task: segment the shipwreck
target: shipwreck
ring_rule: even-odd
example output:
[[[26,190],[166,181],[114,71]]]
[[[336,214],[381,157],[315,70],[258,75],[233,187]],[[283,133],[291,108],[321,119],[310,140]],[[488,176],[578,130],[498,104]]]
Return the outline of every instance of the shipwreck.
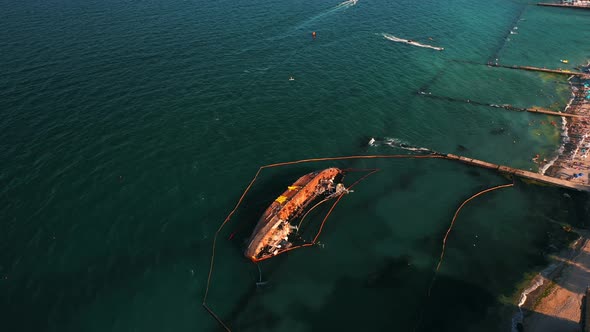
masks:
[[[299,228],[296,223],[309,209],[312,203],[325,201],[349,192],[341,182],[345,172],[338,168],[329,168],[323,170],[310,173],[301,177],[291,185],[279,196],[273,201],[260,218],[248,242],[244,255],[253,262],[258,262],[307,244],[299,235]]]

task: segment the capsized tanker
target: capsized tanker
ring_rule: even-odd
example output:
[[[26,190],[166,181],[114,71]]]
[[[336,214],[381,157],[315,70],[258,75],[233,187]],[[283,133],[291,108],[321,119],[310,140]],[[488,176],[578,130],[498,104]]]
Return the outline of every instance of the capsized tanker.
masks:
[[[348,192],[345,186],[340,182],[344,174],[342,170],[337,168],[330,168],[320,171],[312,172],[301,177],[285,190],[265,211],[259,220],[249,240],[248,245],[244,253],[247,258],[254,262],[261,261],[275,256],[297,246],[296,242],[301,240],[297,234],[299,229],[292,223],[303,214],[312,202],[316,202],[324,199],[338,196]]]

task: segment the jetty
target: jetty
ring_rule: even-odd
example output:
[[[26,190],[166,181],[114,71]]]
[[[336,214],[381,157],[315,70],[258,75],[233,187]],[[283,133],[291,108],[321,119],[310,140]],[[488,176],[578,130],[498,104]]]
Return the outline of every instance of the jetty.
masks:
[[[490,62],[488,66],[504,68],[513,69],[532,71],[549,73],[565,75],[572,76],[584,76],[585,74],[581,72],[577,72],[565,69],[551,69],[529,66],[523,66],[511,65],[513,66],[503,65],[499,64]]]
[[[574,118],[582,118],[586,116],[568,113],[558,112],[547,110],[541,108],[535,109],[525,108],[527,109],[521,109],[527,112],[544,114],[556,116]],[[504,108],[508,109],[512,109],[510,108],[504,107]]]
[[[517,26],[518,23],[525,11],[528,6],[527,4],[521,6],[521,8],[519,12],[514,18],[510,25],[511,28],[507,30],[503,37],[499,40],[499,43],[489,58],[488,62],[497,62],[500,52],[503,50],[507,43],[509,39],[508,38],[511,34],[513,31],[513,27]]]
[[[492,104],[488,106],[499,108],[515,111],[522,111],[526,112],[542,114],[554,116],[573,118],[583,118],[586,116],[576,114],[566,113],[553,111],[542,108],[522,108],[516,107],[508,104],[500,105]]]
[[[502,173],[522,178],[543,184],[581,191],[590,192],[590,185],[587,185],[553,177],[548,176],[538,173],[518,169],[507,166],[499,165],[475,159],[452,154],[443,154],[447,159],[459,161],[463,163],[483,168],[495,170]]]
[[[524,108],[518,107],[508,104],[495,104],[482,102],[469,99],[461,99],[457,98],[434,95],[431,93],[423,91],[420,91],[416,94],[426,97],[434,99],[449,101],[451,102],[466,103],[478,106],[497,108],[520,112],[526,112],[549,115],[554,116],[573,118],[583,118],[587,116],[582,115],[567,113],[553,111],[539,107],[535,108]]]

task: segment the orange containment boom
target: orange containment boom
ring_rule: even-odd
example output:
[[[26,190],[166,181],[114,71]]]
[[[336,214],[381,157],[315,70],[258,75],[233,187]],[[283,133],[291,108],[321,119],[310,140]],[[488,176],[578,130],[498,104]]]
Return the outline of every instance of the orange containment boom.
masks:
[[[291,249],[295,246],[293,242],[299,229],[290,222],[300,216],[309,204],[321,198],[335,197],[344,194],[347,190],[342,183],[337,183],[343,178],[344,172],[337,168],[329,168],[324,170],[310,173],[301,177],[290,186],[278,197],[272,203],[261,216],[249,240],[248,245],[244,253],[247,258],[254,262],[261,261],[275,256]]]

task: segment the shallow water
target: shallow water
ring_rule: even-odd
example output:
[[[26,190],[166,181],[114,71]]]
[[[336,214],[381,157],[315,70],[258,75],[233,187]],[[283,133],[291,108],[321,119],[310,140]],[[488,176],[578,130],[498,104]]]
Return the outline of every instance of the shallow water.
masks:
[[[588,57],[586,13],[528,6],[520,1],[360,1],[355,5],[339,5],[338,1],[269,2],[195,1],[14,1],[2,0],[0,102],[0,225],[0,308],[8,331],[187,331],[215,329],[216,323],[201,307],[213,235],[260,165],[303,158],[374,153],[406,153],[386,145],[368,147],[369,138],[395,138],[414,145],[528,169],[537,167],[530,159],[537,153],[549,156],[556,151],[560,134],[547,117],[418,96],[420,89],[442,96],[492,103],[563,108],[570,93],[563,77],[486,67],[490,57],[498,56],[500,63],[557,67],[565,56],[573,67]],[[448,331],[499,330],[510,324],[511,301],[525,273],[543,266],[547,248],[564,234],[550,219],[577,224],[585,222],[583,195],[562,196],[564,191],[522,184],[479,198],[464,209],[449,239],[445,260],[429,299],[426,295],[440,251],[441,241],[456,207],[475,191],[510,181],[493,173],[442,160],[385,160],[305,164],[266,171],[220,237],[209,304],[238,331],[304,331],[374,327]],[[290,183],[305,172],[332,165],[343,167],[378,167],[384,169],[361,184],[334,211],[321,237],[324,247],[298,250],[260,265],[269,287],[257,291],[258,270],[241,256],[242,245],[263,209]],[[446,48],[443,52],[387,41],[384,33]],[[516,21],[518,34],[510,35]]]

